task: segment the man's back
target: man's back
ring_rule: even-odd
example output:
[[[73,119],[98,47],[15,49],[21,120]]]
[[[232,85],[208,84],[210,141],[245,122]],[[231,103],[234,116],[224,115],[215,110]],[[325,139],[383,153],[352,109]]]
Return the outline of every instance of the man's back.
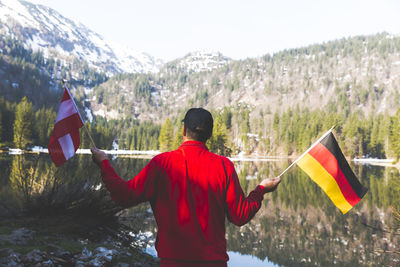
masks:
[[[103,179],[113,198],[119,205],[130,206],[145,201],[150,201],[158,227],[158,231],[156,248],[159,256],[162,260],[185,261],[220,261],[225,262],[229,259],[226,251],[225,228],[225,214],[234,224],[241,225],[249,221],[259,209],[264,193],[260,185],[245,198],[232,163],[228,159],[209,152],[203,142],[187,141],[174,151],[163,153],[153,158],[149,164],[132,180],[125,182],[121,182],[114,172],[107,168],[107,166],[102,166]]]
[[[160,155],[159,158],[155,158],[159,164],[161,173],[156,187],[158,191],[155,199],[151,201],[158,227],[158,240],[157,249],[161,258],[196,260],[228,260],[226,253],[225,228],[225,196],[227,180],[221,157],[208,151],[202,142],[186,142],[177,150]]]

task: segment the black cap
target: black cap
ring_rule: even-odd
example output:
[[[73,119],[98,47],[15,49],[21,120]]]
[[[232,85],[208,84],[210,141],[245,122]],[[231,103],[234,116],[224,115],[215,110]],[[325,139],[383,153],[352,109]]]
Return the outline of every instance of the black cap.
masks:
[[[211,137],[213,128],[213,120],[212,116],[210,112],[202,108],[192,108],[187,111],[187,112],[182,122],[184,122],[185,127],[189,129],[189,130],[198,134],[207,139]]]

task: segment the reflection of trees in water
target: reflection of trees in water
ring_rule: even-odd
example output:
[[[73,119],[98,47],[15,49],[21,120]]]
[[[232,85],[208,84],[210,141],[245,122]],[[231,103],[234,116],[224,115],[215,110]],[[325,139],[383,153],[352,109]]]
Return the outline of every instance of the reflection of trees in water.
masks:
[[[338,265],[354,266],[367,265],[391,266],[396,264],[396,260],[400,260],[397,247],[400,243],[400,236],[392,231],[394,225],[391,217],[390,206],[399,201],[399,195],[394,193],[392,184],[399,179],[398,171],[391,168],[356,166],[354,169],[361,182],[370,189],[362,201],[346,215],[342,215],[322,190],[306,175],[299,170],[294,169],[284,176],[281,184],[276,192],[266,196],[262,208],[253,220],[248,224],[239,228],[227,223],[228,249],[245,254],[252,254],[263,260],[267,257],[270,261],[282,265],[302,265],[306,266],[313,265],[323,266]],[[250,175],[258,172],[258,180],[249,182],[242,178],[240,183],[250,184],[244,191],[248,193],[261,179],[276,173],[275,166],[268,164],[254,164],[250,163],[238,166],[237,170],[246,170]],[[267,170],[267,165],[271,165],[271,170]]]
[[[131,208],[125,209],[119,213],[119,217],[121,222],[128,226],[136,233],[149,231],[153,233],[155,238],[157,230],[156,223],[151,210],[150,204],[146,202],[139,205]],[[116,171],[122,179],[129,180],[135,177],[146,165],[150,160],[150,159],[119,158],[118,158],[113,165]]]
[[[22,194],[24,199],[25,203],[29,203],[33,189],[35,177],[37,174],[38,167],[38,163],[39,159],[37,158],[25,158],[21,155],[17,155],[13,157],[10,178],[10,183],[12,188]]]
[[[0,215],[16,215],[21,212],[49,214],[68,212],[80,213],[88,215],[112,215],[121,210],[111,200],[108,192],[102,185],[99,168],[92,161],[90,155],[76,155],[58,168],[55,167],[48,155],[44,154],[39,155],[35,154],[26,154],[9,156],[3,155],[0,158],[0,166],[2,171],[0,175]],[[116,168],[117,172],[123,177],[127,179],[133,178],[145,165],[150,160],[134,159],[124,159],[117,160],[112,163]]]
[[[252,254],[261,259],[267,258],[271,261],[283,265],[313,265],[328,266],[336,264],[350,266],[369,265],[395,265],[393,261],[400,254],[386,253],[382,251],[396,251],[400,243],[399,235],[394,234],[390,231],[396,226],[391,217],[391,206],[400,207],[399,172],[393,168],[354,166],[353,170],[369,191],[361,202],[346,215],[342,215],[322,190],[306,175],[300,169],[294,168],[285,175],[277,191],[266,196],[261,210],[249,224],[239,228],[227,222],[228,249],[245,254]],[[48,155],[42,155],[37,163],[35,154],[21,156],[0,156],[0,214],[8,214],[13,211],[28,207],[32,213],[73,212],[93,216],[100,214],[113,214],[119,210],[110,199],[107,191],[101,186],[100,173],[88,155],[77,155],[57,169],[51,162]],[[270,163],[246,163],[240,162],[235,164],[243,189],[247,193],[251,190],[264,178],[279,174],[285,167],[284,162]],[[137,231],[147,231],[156,232],[156,226],[148,204],[144,204],[122,212],[124,222]],[[112,163],[120,177],[131,180],[150,160],[119,158]],[[27,187],[19,187],[21,177],[25,177],[28,172]],[[24,192],[28,192],[29,205],[24,205]],[[30,168],[36,168],[33,176],[29,176]]]
[[[7,179],[2,175],[7,175],[7,173],[0,173],[2,184],[0,198],[0,213],[7,214],[14,210],[18,213],[23,211],[27,213],[38,214],[70,213],[90,215],[100,215],[107,216],[112,215],[119,210],[110,199],[106,190],[102,187],[99,170],[91,161],[91,157],[84,155],[79,155],[74,157],[57,169],[52,163],[48,155],[17,155],[4,158],[1,163],[10,167],[10,171]],[[4,195],[3,192],[9,192]]]

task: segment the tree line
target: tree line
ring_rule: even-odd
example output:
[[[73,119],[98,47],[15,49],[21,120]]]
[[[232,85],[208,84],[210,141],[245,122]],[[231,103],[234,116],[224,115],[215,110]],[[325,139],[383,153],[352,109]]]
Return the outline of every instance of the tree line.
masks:
[[[320,136],[329,129],[333,127],[340,146],[347,157],[355,158],[353,157],[387,158],[394,157],[398,160],[400,153],[400,138],[399,133],[400,127],[399,123],[400,115],[400,111],[392,116],[386,114],[372,115],[367,116],[360,112],[355,112],[348,115],[344,113],[323,111],[319,110],[311,111],[307,109],[302,110],[298,109],[289,109],[281,114],[275,113],[273,118],[271,143],[275,143],[270,150],[276,150],[279,148],[288,154],[298,154],[305,150]]]
[[[13,147],[23,149],[28,149],[34,146],[38,146],[47,147],[53,130],[56,117],[56,111],[52,108],[47,108],[43,107],[36,110],[27,97],[23,97],[19,103],[13,103],[8,101],[1,97],[0,100],[0,146],[5,147]],[[113,142],[117,142],[120,149],[137,150],[158,150],[158,139],[160,130],[160,126],[151,122],[139,123],[135,120],[131,119],[121,120],[112,120],[108,121],[101,117],[97,117],[91,122],[86,122],[85,129],[80,129],[81,141],[80,148],[90,148],[92,144],[88,134],[89,133],[93,139],[95,145],[102,149],[112,149]]]
[[[362,112],[357,112],[349,114],[316,110],[301,109],[297,107],[281,113],[270,114],[265,121],[255,120],[251,121],[248,109],[234,110],[227,108],[217,111],[212,111],[214,119],[214,126],[213,135],[207,143],[210,150],[222,155],[236,154],[242,151],[248,154],[252,151],[262,152],[269,155],[283,154],[287,155],[300,154],[308,148],[316,139],[333,126],[338,142],[344,153],[347,157],[400,158],[400,111],[393,116],[380,114],[376,116],[371,115],[367,117]],[[177,118],[167,118],[162,126],[152,122],[140,122],[131,118],[120,120],[107,120],[101,117],[97,117],[92,123],[86,123],[87,129],[98,146],[105,149],[111,149],[113,142],[117,142],[120,149],[135,150],[153,150],[168,151],[179,147],[182,141],[182,122]],[[0,145],[21,148],[26,148],[35,145],[47,147],[56,117],[54,109],[45,107],[35,110],[32,103],[24,96],[19,103],[12,103],[0,97]],[[81,130],[81,147],[87,148],[91,146],[86,130]],[[248,134],[252,132],[255,133],[256,139]],[[267,134],[262,133],[264,128],[268,128]]]

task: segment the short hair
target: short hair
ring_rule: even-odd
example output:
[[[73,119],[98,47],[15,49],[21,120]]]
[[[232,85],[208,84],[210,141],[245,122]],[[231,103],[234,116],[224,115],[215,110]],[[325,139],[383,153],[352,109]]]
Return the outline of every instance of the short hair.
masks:
[[[185,128],[186,128],[187,134],[191,139],[198,141],[205,142],[212,136],[213,126],[213,120],[212,116],[210,112],[202,108],[190,108],[187,112],[183,120]]]

